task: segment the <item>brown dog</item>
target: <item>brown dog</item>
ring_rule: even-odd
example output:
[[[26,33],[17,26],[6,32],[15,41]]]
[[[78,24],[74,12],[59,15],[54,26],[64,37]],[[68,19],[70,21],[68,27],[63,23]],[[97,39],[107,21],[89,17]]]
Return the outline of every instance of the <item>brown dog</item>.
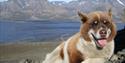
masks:
[[[44,59],[43,63],[98,63],[96,62],[101,63],[103,63],[107,60],[105,59],[109,59],[112,55],[114,51],[114,38],[116,34],[116,29],[114,23],[112,21],[112,17],[111,10],[107,11],[109,12],[103,12],[99,11],[90,13],[87,15],[83,14],[79,12],[78,15],[80,16],[82,23],[80,29],[80,31],[71,37],[66,41],[60,45],[52,52],[47,55],[45,61]]]

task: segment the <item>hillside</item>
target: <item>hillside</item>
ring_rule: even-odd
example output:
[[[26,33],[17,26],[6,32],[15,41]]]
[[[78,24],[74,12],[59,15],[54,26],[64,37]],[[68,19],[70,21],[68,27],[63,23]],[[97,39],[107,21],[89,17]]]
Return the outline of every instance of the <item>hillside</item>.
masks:
[[[92,0],[94,1],[88,0],[84,0],[72,1],[68,3],[61,1],[60,2],[56,1],[52,2],[48,2],[47,0],[9,0],[5,2],[0,2],[0,19],[22,20],[36,20],[53,19],[73,19],[73,20],[78,18],[77,13],[78,11],[82,11],[86,13],[98,10],[105,11],[111,7],[112,7],[113,12],[113,16],[117,22],[121,21],[121,14],[123,14],[124,6],[120,4],[117,0]]]

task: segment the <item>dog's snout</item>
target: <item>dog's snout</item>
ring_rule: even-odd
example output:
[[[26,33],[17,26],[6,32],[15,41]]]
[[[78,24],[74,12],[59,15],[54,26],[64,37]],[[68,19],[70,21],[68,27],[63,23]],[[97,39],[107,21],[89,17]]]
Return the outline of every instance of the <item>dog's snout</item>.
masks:
[[[102,34],[107,34],[106,30],[102,29],[102,31],[101,29],[99,33]]]
[[[107,33],[108,32],[104,29],[102,29],[102,31],[101,29],[99,33],[102,38],[105,38]]]

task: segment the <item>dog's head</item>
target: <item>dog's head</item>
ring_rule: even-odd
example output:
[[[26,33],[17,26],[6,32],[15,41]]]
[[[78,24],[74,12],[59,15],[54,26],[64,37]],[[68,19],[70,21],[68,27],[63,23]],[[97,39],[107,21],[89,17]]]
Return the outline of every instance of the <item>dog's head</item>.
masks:
[[[112,19],[112,15],[111,10],[110,10],[106,12],[102,12],[100,11],[94,12],[87,14],[85,14],[78,12],[79,17],[80,16],[82,23],[80,30],[81,35],[88,43],[93,42],[95,42],[95,46],[96,44],[97,48],[102,49],[105,45],[113,40],[116,34],[116,29]]]

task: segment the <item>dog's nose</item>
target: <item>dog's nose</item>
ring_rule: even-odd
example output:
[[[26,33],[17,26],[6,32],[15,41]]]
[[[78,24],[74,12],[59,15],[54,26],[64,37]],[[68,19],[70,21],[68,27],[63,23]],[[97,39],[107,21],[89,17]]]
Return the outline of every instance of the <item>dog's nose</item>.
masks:
[[[102,31],[101,29],[99,33],[102,34],[107,34],[107,33],[105,29],[102,29]]]
[[[107,33],[105,29],[101,29],[103,30],[100,30],[99,35],[100,33],[101,37],[105,38]]]

